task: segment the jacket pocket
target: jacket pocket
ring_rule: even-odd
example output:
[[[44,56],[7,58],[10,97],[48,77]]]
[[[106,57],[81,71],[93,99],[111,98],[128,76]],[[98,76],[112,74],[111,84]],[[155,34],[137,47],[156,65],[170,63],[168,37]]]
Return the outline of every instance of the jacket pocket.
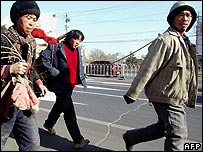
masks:
[[[183,65],[179,62],[174,62],[174,63],[170,65],[167,72],[168,74],[168,81],[163,90],[163,94],[168,97],[182,100],[183,96],[183,92],[184,92],[182,88],[186,88],[185,87],[186,84],[184,84],[182,83],[183,79]]]

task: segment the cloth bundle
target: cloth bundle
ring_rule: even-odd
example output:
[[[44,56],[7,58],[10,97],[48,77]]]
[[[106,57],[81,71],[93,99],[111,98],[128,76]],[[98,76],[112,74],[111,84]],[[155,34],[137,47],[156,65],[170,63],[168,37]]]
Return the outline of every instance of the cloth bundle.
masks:
[[[23,78],[20,76],[16,77],[18,78],[14,77],[13,78],[12,80],[15,86],[11,95],[11,97],[13,104],[21,110],[29,110],[35,113],[39,111],[39,105],[40,101],[39,100],[32,89],[29,85],[28,79],[24,78]]]
[[[44,31],[44,30],[38,28],[34,28],[34,29],[31,34],[33,34],[31,35],[35,38],[40,38],[47,42],[49,44],[54,44],[59,43],[59,41],[53,37],[47,36]]]

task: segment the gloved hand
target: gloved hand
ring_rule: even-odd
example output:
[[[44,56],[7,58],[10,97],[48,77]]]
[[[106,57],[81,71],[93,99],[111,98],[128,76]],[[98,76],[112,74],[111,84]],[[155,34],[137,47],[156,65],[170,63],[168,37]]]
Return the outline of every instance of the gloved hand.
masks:
[[[123,95],[123,97],[127,104],[129,104],[134,102],[136,101],[132,99],[127,96],[128,95]]]

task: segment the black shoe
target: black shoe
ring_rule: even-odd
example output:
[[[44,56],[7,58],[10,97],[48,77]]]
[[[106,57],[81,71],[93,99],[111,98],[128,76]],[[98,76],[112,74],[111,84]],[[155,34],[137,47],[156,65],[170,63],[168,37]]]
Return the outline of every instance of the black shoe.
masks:
[[[87,139],[82,139],[79,143],[75,143],[75,145],[74,146],[76,150],[77,148],[77,150],[82,148],[89,144],[91,142]]]
[[[127,138],[126,133],[124,133],[123,136],[124,142],[125,140],[126,150],[129,151],[133,151],[133,145],[130,145],[130,144]]]
[[[48,128],[44,123],[43,127],[48,130],[46,131],[51,135],[56,135],[56,131],[52,128]]]

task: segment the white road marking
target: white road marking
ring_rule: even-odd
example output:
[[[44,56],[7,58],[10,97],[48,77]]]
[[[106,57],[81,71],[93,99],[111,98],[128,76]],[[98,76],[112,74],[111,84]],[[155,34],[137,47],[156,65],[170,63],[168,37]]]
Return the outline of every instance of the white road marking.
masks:
[[[124,91],[126,90],[116,89],[110,88],[100,87],[92,86],[88,85],[87,88],[88,89],[95,89],[106,90],[119,91]],[[80,87],[84,87],[82,86],[77,86]]]
[[[122,125],[112,124],[110,123],[112,122],[108,122],[95,119],[85,117],[79,116],[77,116],[77,119],[89,122],[94,123],[101,125],[105,125],[106,126],[110,124],[112,125],[110,126],[118,129],[127,130],[131,130],[136,128],[134,128]],[[40,106],[40,110],[47,112],[51,111],[50,110],[45,108],[42,108]],[[199,142],[188,140],[188,142],[193,143],[199,143]]]
[[[40,97],[39,100],[42,101],[46,101],[55,102],[56,101],[56,97],[54,93],[49,91],[48,91],[46,96],[44,97]],[[88,105],[88,104],[77,102],[73,102],[73,104],[80,105]]]
[[[97,83],[101,84],[114,85],[123,85],[130,86],[132,84],[130,83],[122,83],[114,82],[110,82],[98,81],[90,80],[86,82],[90,82],[93,83],[91,82],[95,83],[99,84]]]
[[[106,96],[119,98],[123,98],[123,96],[108,94],[99,93],[84,91],[79,91],[75,90],[73,91],[77,93],[90,94],[95,95]],[[50,92],[48,91],[46,96],[45,97],[41,97],[38,99],[43,100],[55,102],[56,98],[54,93],[52,92]],[[77,102],[74,102],[74,104],[83,105],[89,105],[87,104]],[[138,100],[148,101],[147,100],[149,99],[142,98],[138,98]],[[197,107],[198,107],[202,108],[202,104],[197,103],[196,106]],[[105,88],[101,87],[97,87],[98,89],[102,89],[102,88],[106,90]],[[92,88],[94,88],[93,86]],[[117,90],[119,90],[118,88]]]

